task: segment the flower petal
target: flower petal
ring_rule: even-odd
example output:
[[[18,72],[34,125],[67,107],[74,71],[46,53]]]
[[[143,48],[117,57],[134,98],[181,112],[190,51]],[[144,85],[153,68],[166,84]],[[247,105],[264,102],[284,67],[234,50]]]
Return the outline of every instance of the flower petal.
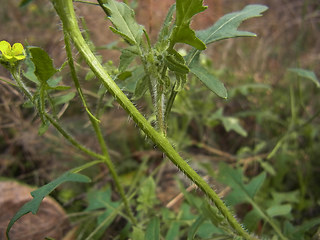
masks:
[[[12,47],[11,51],[11,55],[13,56],[20,55],[24,52],[24,48],[22,44],[20,43],[15,43]]]
[[[17,60],[22,60],[26,58],[26,56],[24,55],[15,55],[17,56],[12,56]]]
[[[3,55],[10,55],[11,47],[10,43],[7,43],[9,42],[3,40],[3,41],[0,42],[0,51],[1,51]]]

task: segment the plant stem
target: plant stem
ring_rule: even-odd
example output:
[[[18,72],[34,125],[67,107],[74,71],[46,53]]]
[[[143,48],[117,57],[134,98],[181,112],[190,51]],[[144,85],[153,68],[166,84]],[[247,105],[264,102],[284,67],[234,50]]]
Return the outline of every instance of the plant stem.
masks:
[[[123,108],[128,112],[135,122],[145,133],[168,157],[174,164],[212,200],[237,233],[239,235],[246,239],[256,239],[247,233],[237,221],[229,210],[215,192],[211,188],[204,179],[203,179],[182,159],[169,142],[168,139],[154,129],[150,124],[135,107],[127,97],[114,82],[96,58],[83,38],[79,29],[73,7],[72,0],[51,0],[62,22],[64,27],[70,36],[78,50],[87,63],[95,74],[102,82]]]
[[[116,187],[120,194],[122,199],[123,199],[126,210],[129,216],[131,221],[136,225],[136,221],[133,214],[123,188],[120,182],[118,175],[112,162],[108,151],[106,143],[103,137],[99,123],[100,121],[92,115],[89,109],[85,99],[83,95],[81,87],[76,72],[74,65],[70,43],[70,38],[68,34],[64,28],[64,33],[66,50],[67,56],[72,78],[79,95],[86,110],[91,123],[94,129],[96,135],[103,154],[105,159],[103,159],[109,170],[115,183]]]
[[[174,89],[175,87],[174,85],[171,90],[171,92],[166,106],[164,118],[165,118],[165,122],[167,122],[169,117],[169,115],[171,111],[175,98],[178,92],[174,90],[176,89]]]
[[[49,114],[45,112],[44,111],[44,115],[49,121],[64,137],[67,140],[74,146],[83,152],[87,154],[92,157],[103,160],[104,158],[104,156],[96,153],[85,147],[76,141],[71,135],[67,133],[53,117]]]
[[[104,156],[103,156],[92,151],[83,146],[79,143],[61,127],[57,121],[49,114],[45,111],[44,106],[40,106],[45,103],[41,103],[39,104],[41,105],[37,107],[40,115],[43,116],[48,119],[51,124],[64,136],[66,140],[67,140],[74,146],[83,152],[89,155],[98,159],[104,159]],[[11,73],[13,77],[16,81],[19,87],[30,101],[34,104],[36,104],[34,99],[31,93],[25,85],[21,79],[19,72],[19,69],[14,68],[16,69],[11,69]],[[42,88],[41,91],[42,93]]]
[[[19,87],[30,101],[33,102],[33,97],[31,93],[21,79],[20,75],[20,71],[19,67],[14,67],[16,68],[12,68],[10,71],[13,77],[17,83]]]
[[[281,231],[272,219],[266,214],[264,212],[253,200],[250,200],[250,204],[252,205],[255,210],[259,212],[260,216],[264,216],[262,217],[267,221],[282,240],[288,240],[282,233]]]

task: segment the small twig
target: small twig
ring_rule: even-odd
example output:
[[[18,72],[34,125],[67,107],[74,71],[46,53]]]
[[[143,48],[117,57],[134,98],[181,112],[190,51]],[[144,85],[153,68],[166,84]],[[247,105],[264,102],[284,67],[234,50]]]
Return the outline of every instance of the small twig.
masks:
[[[175,205],[181,200],[184,198],[184,194],[182,193],[180,193],[175,197],[168,203],[167,203],[166,207],[169,208],[173,207]],[[193,184],[186,189],[187,192],[191,192],[193,190],[198,188],[196,184]],[[208,175],[202,178],[206,181],[208,181],[209,177]]]
[[[203,143],[201,143],[194,141],[193,144],[208,151],[209,152],[222,157],[226,158],[231,161],[233,162],[236,161],[237,158],[234,156],[228,153],[215,148],[209,146]]]

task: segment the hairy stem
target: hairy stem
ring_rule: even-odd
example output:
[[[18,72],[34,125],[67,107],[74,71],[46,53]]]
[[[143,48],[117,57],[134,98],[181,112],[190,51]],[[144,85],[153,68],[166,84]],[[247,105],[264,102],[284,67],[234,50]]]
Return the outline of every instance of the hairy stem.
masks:
[[[96,135],[104,157],[104,161],[108,168],[112,176],[115,183],[116,187],[120,194],[122,199],[123,199],[126,210],[129,216],[131,221],[136,224],[136,221],[133,214],[123,188],[121,184],[117,173],[116,172],[115,167],[110,158],[107,146],[102,134],[101,129],[99,125],[99,121],[92,115],[85,98],[84,98],[80,84],[76,72],[74,65],[70,43],[68,32],[64,31],[65,43],[67,56],[70,69],[72,78],[78,93],[87,112],[87,113]]]
[[[181,157],[175,150],[166,138],[160,133],[156,131],[142,115],[114,82],[96,58],[83,38],[79,29],[75,14],[73,7],[72,0],[51,0],[62,22],[64,27],[70,36],[78,50],[87,63],[95,74],[102,82],[123,108],[128,112],[135,122],[145,133],[168,157],[180,170],[184,173],[212,200],[234,229],[238,234],[246,239],[254,239],[242,227],[237,221],[229,210],[215,192],[211,188],[204,179],[201,178]]]

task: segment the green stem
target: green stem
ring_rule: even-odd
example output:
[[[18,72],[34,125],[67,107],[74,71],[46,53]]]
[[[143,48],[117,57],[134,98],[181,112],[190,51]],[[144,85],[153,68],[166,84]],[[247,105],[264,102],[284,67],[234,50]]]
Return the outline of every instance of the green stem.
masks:
[[[166,127],[164,114],[165,110],[165,104],[164,99],[165,97],[163,91],[163,85],[159,83],[158,82],[159,86],[157,88],[158,93],[159,97],[156,108],[157,116],[158,128],[159,126],[160,133],[166,136]]]
[[[264,216],[263,217],[271,226],[282,240],[287,240],[287,238],[283,235],[281,231],[271,218],[266,214],[264,212],[253,200],[250,200],[250,203],[256,211],[258,211],[260,216]]]
[[[150,124],[135,107],[127,97],[120,89],[111,78],[90,50],[89,47],[83,38],[79,29],[73,7],[72,0],[51,0],[62,22],[64,27],[69,34],[75,45],[80,53],[97,77],[101,80],[108,90],[115,98],[124,109],[128,112],[135,122],[146,135],[163,151],[174,164],[212,200],[234,229],[239,235],[246,239],[256,239],[248,234],[237,221],[229,210],[215,192],[211,188],[204,179],[201,178],[180,156],[165,137],[154,129]]]
[[[171,111],[175,98],[178,92],[174,90],[176,89],[174,89],[175,87],[174,85],[171,90],[170,96],[167,103],[165,111],[165,122],[167,122],[169,117],[169,115]]]
[[[110,157],[105,140],[104,140],[99,123],[100,121],[92,115],[85,98],[84,98],[80,84],[76,72],[72,56],[72,53],[70,43],[70,38],[68,34],[64,28],[64,33],[66,50],[67,56],[72,78],[78,93],[86,110],[91,123],[93,127],[98,140],[100,146],[104,156],[104,161],[108,168],[111,174],[117,188],[124,202],[125,207],[132,222],[136,225],[136,221],[133,214],[123,188],[121,184],[117,173],[116,172],[114,165],[111,160]]]
[[[101,160],[105,160],[105,157],[90,150],[79,143],[61,127],[59,123],[48,113],[45,111],[44,100],[44,87],[40,87],[40,100],[38,108],[37,106],[40,115],[43,116],[48,119],[48,120],[65,138],[67,140],[74,146],[83,152],[91,156]],[[30,101],[34,104],[36,104],[34,100],[33,96],[21,79],[20,74],[19,68],[14,68],[10,70],[13,77],[16,81],[19,87]]]
[[[64,137],[67,140],[74,146],[78,149],[92,157],[103,160],[104,158],[104,156],[96,153],[90,150],[79,143],[70,135],[66,132],[54,118],[49,114],[45,112],[44,111],[44,115],[49,121]]]
[[[19,67],[16,67],[11,69],[11,73],[13,77],[16,81],[19,87],[30,101],[33,102],[34,100],[33,101],[33,96],[26,86],[25,85],[21,79],[20,75],[20,71]]]

